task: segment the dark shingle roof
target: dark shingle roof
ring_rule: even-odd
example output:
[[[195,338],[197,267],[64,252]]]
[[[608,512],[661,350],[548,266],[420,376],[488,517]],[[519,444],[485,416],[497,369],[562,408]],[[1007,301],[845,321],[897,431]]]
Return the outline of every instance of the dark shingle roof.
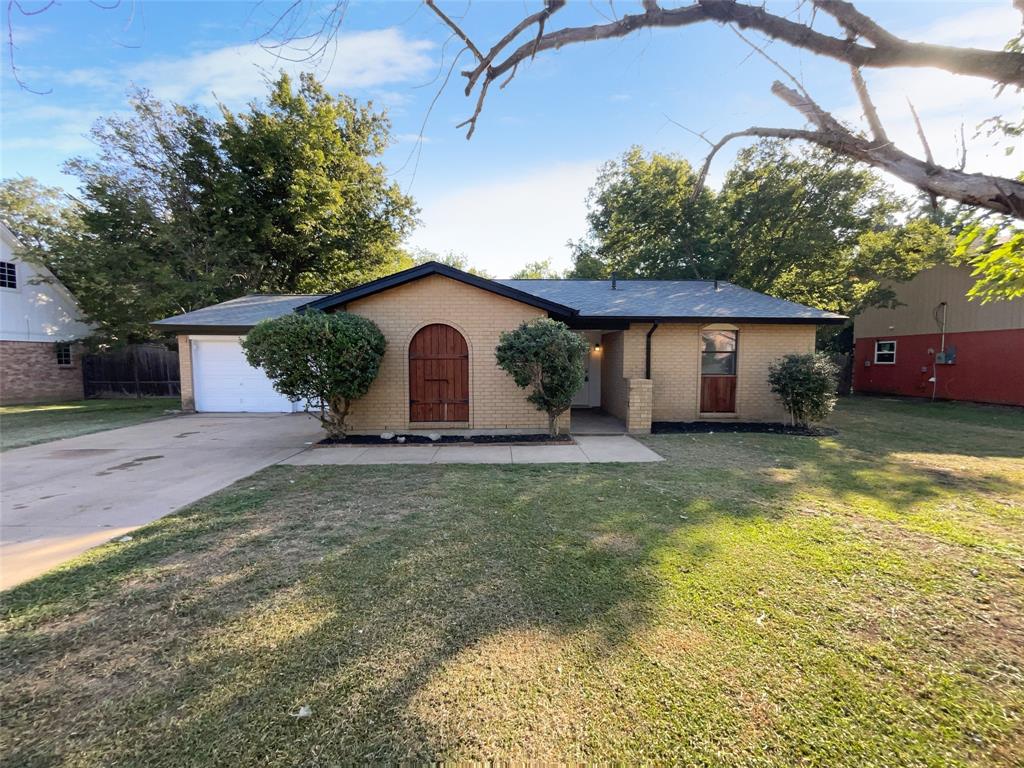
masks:
[[[498,280],[503,284],[577,309],[581,317],[648,319],[730,319],[834,322],[844,320],[844,316],[776,298],[721,281],[717,285],[711,281],[639,280],[618,280],[613,291],[610,280],[540,280]]]
[[[190,312],[157,321],[151,324],[159,329],[171,331],[194,328],[229,328],[248,329],[262,320],[280,317],[293,311],[300,306],[323,297],[323,294],[254,294],[231,300]]]
[[[772,297],[725,282],[692,281],[620,280],[613,291],[610,280],[487,280],[435,262],[428,263],[336,294],[324,295],[251,295],[152,323],[159,329],[174,332],[243,332],[262,320],[279,317],[305,306],[326,309],[432,274],[439,274],[542,308],[555,316],[570,320],[575,327],[585,327],[587,318],[619,322],[666,320],[819,323],[836,323],[846,320],[844,316]]]

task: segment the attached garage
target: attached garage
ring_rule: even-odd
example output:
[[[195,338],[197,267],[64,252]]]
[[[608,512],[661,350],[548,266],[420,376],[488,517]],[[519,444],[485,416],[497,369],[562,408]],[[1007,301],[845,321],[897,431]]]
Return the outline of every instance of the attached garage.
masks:
[[[239,337],[192,337],[190,341],[192,357],[195,409],[200,412],[291,412],[296,408],[286,397],[275,391],[271,382],[262,370],[249,365],[242,349]]]

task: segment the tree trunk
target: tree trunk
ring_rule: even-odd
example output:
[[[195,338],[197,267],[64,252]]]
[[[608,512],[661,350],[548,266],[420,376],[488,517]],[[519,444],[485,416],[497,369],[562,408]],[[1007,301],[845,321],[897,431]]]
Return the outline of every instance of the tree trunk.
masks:
[[[351,401],[345,398],[332,398],[329,403],[327,412],[321,420],[324,428],[328,433],[328,436],[333,439],[344,439],[347,435],[347,427],[345,422],[350,409]]]

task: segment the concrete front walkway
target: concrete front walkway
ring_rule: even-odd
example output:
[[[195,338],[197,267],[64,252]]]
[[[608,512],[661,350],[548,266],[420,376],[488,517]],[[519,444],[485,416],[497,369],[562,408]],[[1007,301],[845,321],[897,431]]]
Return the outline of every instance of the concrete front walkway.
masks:
[[[284,460],[282,464],[301,465],[446,464],[519,464],[641,462],[661,461],[662,457],[632,438],[624,435],[604,436],[588,436],[574,435],[576,445],[379,445],[369,446],[347,445],[317,446]]]
[[[157,420],[139,425],[12,450],[0,454],[0,588],[7,588],[40,574],[90,548],[161,517],[262,469],[300,452],[323,435],[319,422],[303,414],[239,415],[190,415]]]

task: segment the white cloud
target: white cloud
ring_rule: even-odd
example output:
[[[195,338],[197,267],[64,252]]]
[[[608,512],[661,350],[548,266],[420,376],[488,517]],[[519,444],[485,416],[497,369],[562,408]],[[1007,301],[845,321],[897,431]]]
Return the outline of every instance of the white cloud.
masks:
[[[152,90],[159,98],[191,103],[211,104],[217,99],[232,104],[239,104],[265,94],[266,81],[282,71],[295,75],[312,67],[311,61],[290,61],[275,53],[256,44],[244,44],[181,57],[152,60],[128,72],[129,79]],[[429,54],[435,44],[429,41],[409,39],[397,28],[380,29],[339,35],[336,53],[327,55],[317,68],[324,84],[330,90],[349,90],[402,82],[421,76],[434,64]]]
[[[68,155],[86,152],[94,147],[87,134],[92,124],[100,115],[100,111],[66,107],[50,103],[33,102],[29,105],[12,110],[5,116],[5,120],[18,123],[18,135],[10,136],[11,130],[5,122],[5,135],[3,145],[5,152],[44,150],[56,151]]]
[[[399,133],[394,138],[395,142],[401,144],[431,144],[435,140],[428,136],[415,133]]]
[[[235,108],[266,94],[266,82],[282,70],[294,74],[313,68],[310,62],[288,62],[256,44],[244,44],[173,58],[154,58],[130,67],[65,69],[43,68],[29,70],[33,82],[52,84],[87,95],[88,108],[67,107],[31,99],[12,100],[4,109],[4,148],[5,152],[50,150],[66,155],[87,152],[94,147],[86,135],[93,122],[102,115],[121,113],[119,109],[103,109],[98,106],[122,95],[131,82],[147,88],[161,99],[212,106],[217,98]],[[427,40],[409,39],[400,29],[390,28],[341,34],[336,55],[323,60],[319,75],[330,91],[367,90],[390,109],[401,108],[403,94],[378,87],[421,77],[434,66],[430,53],[435,44]]]
[[[401,106],[406,96],[400,92],[379,88],[421,77],[435,66],[430,54],[436,45],[430,40],[409,38],[398,28],[375,29],[338,35],[336,47],[314,61],[291,61],[287,57],[299,58],[295,51],[267,49],[256,43],[229,46],[176,57],[153,57],[134,65],[121,67],[68,69],[36,68],[31,70],[32,76],[40,81],[81,89],[122,92],[132,83],[149,88],[158,98],[185,103],[198,103],[210,106],[218,100],[237,106],[266,94],[266,83],[283,71],[295,76],[304,71],[314,71],[331,91],[363,89],[391,106]]]
[[[586,228],[586,193],[596,178],[598,162],[587,161],[543,167],[498,181],[470,185],[434,199],[420,197],[422,225],[409,240],[411,246],[444,253],[449,250],[466,254],[471,265],[484,269],[498,277],[507,277],[529,262],[550,258],[555,268],[564,269],[572,264],[566,242],[584,235]]]
[[[907,39],[939,44],[996,49],[1001,49],[1021,23],[1021,14],[1008,3],[1000,2],[977,7],[972,10],[953,17],[937,20],[929,25],[904,35]]]

